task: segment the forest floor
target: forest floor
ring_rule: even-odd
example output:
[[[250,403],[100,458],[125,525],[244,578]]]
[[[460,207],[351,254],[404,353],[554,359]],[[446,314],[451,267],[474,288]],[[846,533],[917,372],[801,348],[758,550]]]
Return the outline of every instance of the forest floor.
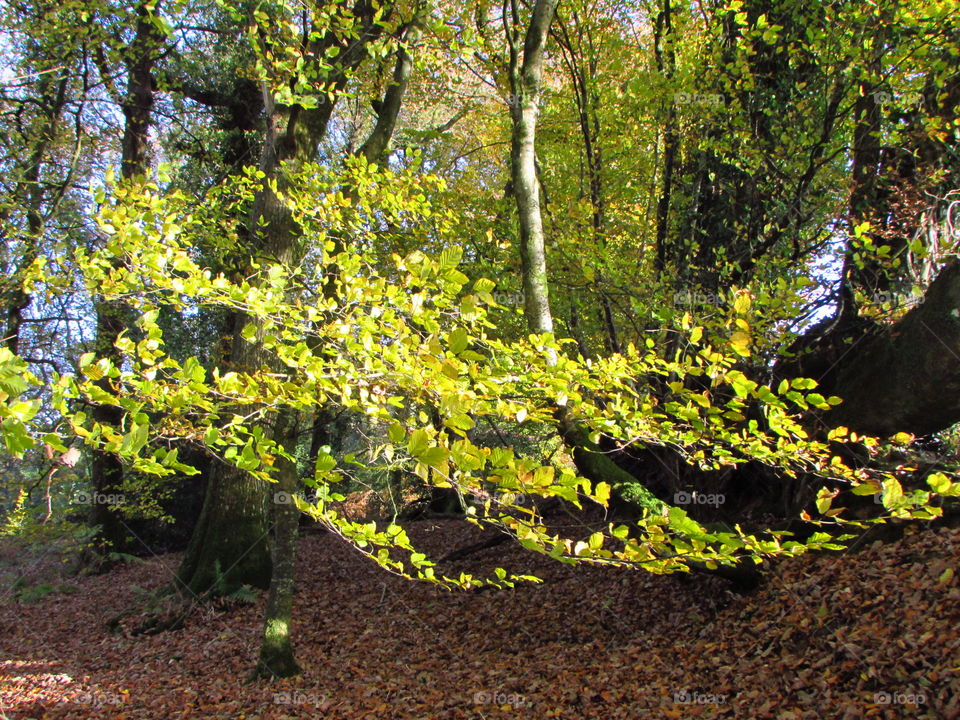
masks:
[[[183,628],[147,637],[109,631],[106,621],[171,580],[179,555],[125,563],[106,575],[70,578],[45,597],[31,599],[28,582],[0,605],[0,718],[98,718],[166,720],[187,718],[432,719],[552,718],[601,720],[661,718],[960,718],[960,528],[911,528],[899,543],[867,545],[861,552],[814,555],[770,564],[764,585],[746,595],[732,594],[722,580],[701,576],[658,576],[636,571],[567,567],[505,544],[441,569],[480,573],[498,566],[538,574],[545,582],[504,591],[448,592],[391,576],[331,534],[307,534],[300,545],[295,635],[302,676],[278,682],[247,682],[259,648],[264,593],[254,602],[195,611]],[[471,527],[452,519],[409,523],[410,537],[436,557],[477,540]]]

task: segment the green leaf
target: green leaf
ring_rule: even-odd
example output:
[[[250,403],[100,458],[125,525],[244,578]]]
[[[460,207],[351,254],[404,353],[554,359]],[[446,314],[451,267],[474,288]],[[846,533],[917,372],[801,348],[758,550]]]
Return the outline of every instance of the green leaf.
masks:
[[[604,542],[604,536],[602,532],[596,532],[592,534],[588,540],[588,545],[592,551],[596,551],[600,549]]]
[[[476,280],[473,287],[474,293],[490,293],[496,286],[494,282],[486,278],[481,278]]]
[[[449,427],[454,429],[466,431],[472,429],[475,424],[473,420],[469,415],[463,414],[457,414],[445,420],[444,424]]]
[[[331,455],[327,453],[319,453],[316,462],[315,471],[321,473],[328,472],[336,467],[336,459]]]
[[[461,328],[457,328],[448,335],[448,344],[450,349],[454,354],[458,354],[464,351],[467,347],[469,343],[469,337],[465,329]]]
[[[753,391],[758,385],[755,381],[749,379],[741,371],[731,371],[727,373],[727,379],[730,383],[738,397],[742,398],[746,398],[750,397]]]
[[[751,353],[750,348],[751,342],[751,338],[749,334],[741,330],[736,330],[731,334],[730,341],[731,348],[741,357],[750,357]]]
[[[406,429],[400,422],[394,422],[389,426],[388,435],[391,442],[398,444],[404,440],[406,436]]]
[[[830,508],[835,495],[836,494],[825,488],[820,489],[816,502],[816,506],[819,512],[822,514],[826,513]]]
[[[608,505],[611,494],[611,486],[605,482],[598,482],[594,488],[594,499],[601,504],[605,506]]]
[[[894,508],[903,498],[903,492],[901,484],[896,480],[892,478],[886,478],[883,483],[883,488],[882,501],[884,506],[888,508]]]
[[[417,458],[426,450],[429,445],[429,437],[423,429],[418,429],[411,433],[407,446],[407,450],[412,457]]]
[[[449,452],[445,447],[435,446],[426,450],[416,457],[419,461],[429,466],[436,467],[446,462],[449,456]]]
[[[703,531],[699,524],[692,520],[684,510],[674,506],[670,506],[668,513],[668,521],[670,527],[684,535],[691,536],[700,535]]]
[[[439,265],[442,270],[446,270],[454,268],[460,263],[463,253],[463,249],[459,246],[451,246],[442,251],[439,258]]]
[[[953,483],[951,481],[944,473],[936,472],[927,477],[926,481],[933,491],[941,494],[945,494],[949,492]]]

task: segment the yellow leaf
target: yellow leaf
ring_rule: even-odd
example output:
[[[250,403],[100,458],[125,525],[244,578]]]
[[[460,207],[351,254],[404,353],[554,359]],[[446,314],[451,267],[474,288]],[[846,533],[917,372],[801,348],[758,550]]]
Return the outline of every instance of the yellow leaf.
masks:
[[[751,306],[752,299],[749,293],[744,292],[738,295],[737,296],[734,302],[734,309],[736,313],[741,314],[748,312]]]
[[[750,350],[751,338],[749,334],[740,330],[738,330],[731,333],[730,344],[733,350],[739,355],[743,357],[750,357]]]

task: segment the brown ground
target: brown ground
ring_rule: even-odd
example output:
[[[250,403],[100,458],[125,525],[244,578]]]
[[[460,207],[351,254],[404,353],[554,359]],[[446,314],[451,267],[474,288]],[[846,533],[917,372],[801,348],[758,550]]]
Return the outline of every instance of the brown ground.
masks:
[[[644,719],[649,718],[960,718],[960,586],[957,579],[960,528],[913,530],[899,544],[873,545],[857,555],[824,555],[780,562],[768,568],[768,582],[749,596],[734,596],[720,580],[698,576],[680,578],[598,568],[569,568],[505,544],[470,557],[458,569],[479,573],[497,565],[538,574],[546,582],[505,591],[450,593],[390,576],[331,535],[309,534],[301,544],[295,634],[303,676],[277,683],[246,682],[258,649],[263,602],[195,612],[184,629],[149,637],[111,634],[104,623],[137,600],[136,587],[153,590],[168,581],[179,556],[126,564],[107,575],[69,580],[79,592],[52,594],[32,603],[8,599],[0,608],[0,718],[225,718],[437,719],[486,718]],[[452,519],[410,523],[411,538],[437,556],[476,540],[475,531]]]

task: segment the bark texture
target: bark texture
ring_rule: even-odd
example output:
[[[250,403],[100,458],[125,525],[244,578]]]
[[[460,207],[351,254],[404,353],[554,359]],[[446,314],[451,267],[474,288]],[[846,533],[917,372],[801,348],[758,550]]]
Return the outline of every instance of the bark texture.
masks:
[[[830,425],[844,425],[864,434],[890,435],[901,431],[924,435],[943,430],[960,421],[960,262],[955,260],[940,273],[927,292],[923,303],[915,307],[893,326],[857,342],[839,362],[836,385],[831,390],[845,401],[825,418]]]
[[[155,100],[153,74],[163,37],[153,21],[154,3],[138,4],[135,34],[127,55],[127,87],[121,108],[124,118],[124,130],[122,141],[121,174],[124,180],[131,181],[146,174],[149,169],[149,132]],[[127,324],[127,312],[123,303],[94,298],[97,354],[119,364],[120,359],[114,345]],[[97,540],[105,549],[124,550],[131,546],[133,539],[117,508],[105,502],[93,502],[90,522],[101,527]],[[124,472],[122,461],[116,454],[96,451],[91,469],[91,481],[97,498],[122,495]],[[98,405],[92,411],[93,420],[103,424],[119,425],[123,417],[123,411],[116,406]]]
[[[520,249],[526,320],[531,331],[537,333],[553,333],[553,320],[550,308],[544,231],[540,201],[540,187],[536,167],[536,130],[545,45],[558,2],[554,0],[536,0],[522,46],[518,26],[520,12],[516,3],[512,7],[513,28],[508,39],[510,60],[509,71],[511,94],[509,99],[512,121],[511,148],[511,170],[512,188],[520,219]]]

